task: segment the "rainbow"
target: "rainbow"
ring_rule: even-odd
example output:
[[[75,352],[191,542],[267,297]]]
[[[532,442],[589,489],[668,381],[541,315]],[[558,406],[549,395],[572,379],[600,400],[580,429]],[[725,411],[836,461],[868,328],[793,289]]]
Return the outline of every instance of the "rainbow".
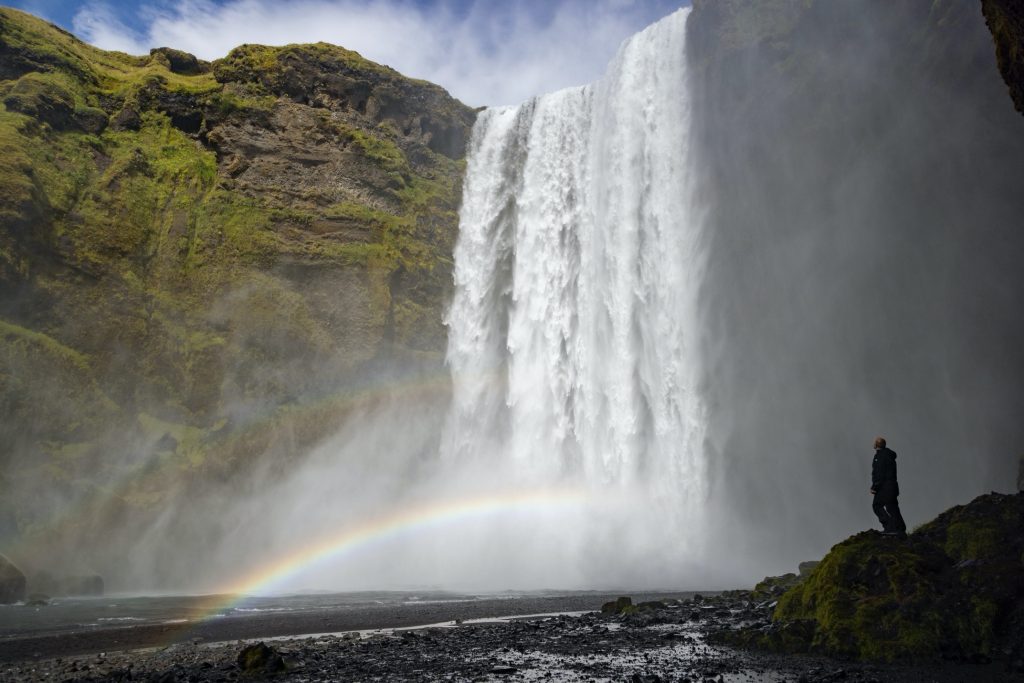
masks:
[[[528,492],[506,492],[456,500],[435,501],[404,509],[383,517],[373,519],[335,535],[325,537],[275,560],[248,573],[239,580],[210,596],[214,600],[203,610],[199,622],[204,621],[232,607],[248,596],[267,593],[283,581],[325,561],[339,558],[365,546],[429,528],[500,513],[529,512],[545,509],[574,508],[586,503],[586,496],[581,489],[548,489]]]

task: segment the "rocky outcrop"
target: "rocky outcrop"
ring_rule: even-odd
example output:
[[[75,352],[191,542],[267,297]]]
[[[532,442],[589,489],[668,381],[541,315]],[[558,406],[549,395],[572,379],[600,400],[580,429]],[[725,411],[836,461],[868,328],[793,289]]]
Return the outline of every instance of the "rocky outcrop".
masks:
[[[1024,494],[1006,495],[992,493],[944,513],[903,540],[872,531],[862,532],[836,545],[805,580],[786,592],[779,600],[770,625],[742,630],[727,637],[732,642],[788,652],[808,652],[873,660],[940,658],[969,659],[1005,658],[1012,662],[1024,657],[1024,563]]]
[[[150,49],[150,59],[167,67],[171,72],[186,75],[196,75],[208,72],[213,68],[208,62],[200,60],[190,53],[167,47]]]
[[[0,604],[11,604],[25,600],[26,590],[26,577],[15,565],[2,555],[0,555]]]
[[[406,79],[390,68],[369,62],[356,53],[324,42],[311,45],[294,45],[278,48],[256,45],[242,45],[214,64],[214,75],[220,83],[253,86],[262,91],[300,103],[335,111],[348,111],[364,116],[374,124],[386,123],[405,138],[420,142],[432,150],[454,159],[463,158],[470,127],[475,117],[474,113],[453,99],[440,87],[426,82]]]
[[[1017,110],[1024,114],[1024,5],[1014,0],[982,0],[981,4],[986,23],[991,31],[995,46],[998,66]]]

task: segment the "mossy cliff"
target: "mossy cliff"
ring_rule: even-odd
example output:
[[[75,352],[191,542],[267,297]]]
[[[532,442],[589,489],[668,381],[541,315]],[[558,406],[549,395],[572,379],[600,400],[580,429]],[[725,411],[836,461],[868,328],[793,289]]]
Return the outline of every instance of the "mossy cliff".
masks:
[[[476,113],[433,84],[414,80],[335,45],[242,46],[212,64],[168,47],[141,57],[102,51],[33,16],[4,8],[0,10],[0,390],[0,539],[47,533],[52,500],[80,500],[94,490],[115,507],[152,507],[174,492],[170,480],[229,471],[268,448],[279,429],[251,429],[253,420],[289,431],[291,453],[324,436],[350,403],[323,397],[356,390],[376,367],[438,368],[446,341],[441,311],[449,293],[464,149]],[[104,482],[127,461],[149,469],[130,486],[112,493]],[[31,492],[43,480],[54,490]]]
[[[834,546],[807,578],[780,596],[771,626],[723,634],[726,641],[788,652],[808,652],[870,660],[924,659],[939,658],[1020,660],[1024,649],[1024,494],[1006,495],[992,493],[945,512],[904,539],[885,537],[874,531],[862,532]]]

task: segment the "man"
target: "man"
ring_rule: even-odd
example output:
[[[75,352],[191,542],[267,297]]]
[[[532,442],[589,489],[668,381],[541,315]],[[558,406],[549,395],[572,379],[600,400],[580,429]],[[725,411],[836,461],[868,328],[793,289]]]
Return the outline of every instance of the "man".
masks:
[[[874,496],[872,508],[883,527],[883,534],[902,537],[906,535],[906,526],[901,514],[898,503],[899,488],[897,480],[896,453],[886,447],[886,440],[881,437],[877,437],[874,442],[875,453],[872,464],[872,477],[871,492]]]

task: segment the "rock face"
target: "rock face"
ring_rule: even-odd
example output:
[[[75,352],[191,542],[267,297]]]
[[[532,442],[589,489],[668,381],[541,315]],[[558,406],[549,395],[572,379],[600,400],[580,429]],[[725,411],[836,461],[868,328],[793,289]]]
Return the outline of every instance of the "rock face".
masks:
[[[1024,5],[1014,0],[982,0],[981,4],[986,22],[993,36],[999,68],[1017,110],[1024,114]]]
[[[363,391],[382,366],[396,382],[402,373],[437,373],[447,339],[441,315],[452,285],[451,269],[465,147],[476,113],[440,89],[332,45],[243,46],[211,64],[169,47],[142,57],[103,52],[30,15],[0,7],[0,292],[0,471],[7,478],[0,490],[0,515],[8,513],[73,553],[68,538],[86,549],[108,520],[140,519],[186,487],[227,480],[256,457],[290,458],[334,428],[354,404],[347,394]],[[77,501],[85,512],[50,530],[40,485],[58,498]],[[111,495],[95,484],[117,479],[116,466],[149,458],[156,464]]]
[[[776,624],[732,639],[790,652],[807,651],[837,656],[877,660],[916,658],[961,658],[1008,657],[1012,661],[1024,655],[1024,562],[1024,494],[1004,495],[992,493],[945,512],[902,541],[873,531],[862,532],[836,545],[806,579],[781,596],[773,616]]]
[[[19,569],[4,556],[0,554],[0,604],[9,604],[21,601],[25,599],[26,591],[26,577]]]

